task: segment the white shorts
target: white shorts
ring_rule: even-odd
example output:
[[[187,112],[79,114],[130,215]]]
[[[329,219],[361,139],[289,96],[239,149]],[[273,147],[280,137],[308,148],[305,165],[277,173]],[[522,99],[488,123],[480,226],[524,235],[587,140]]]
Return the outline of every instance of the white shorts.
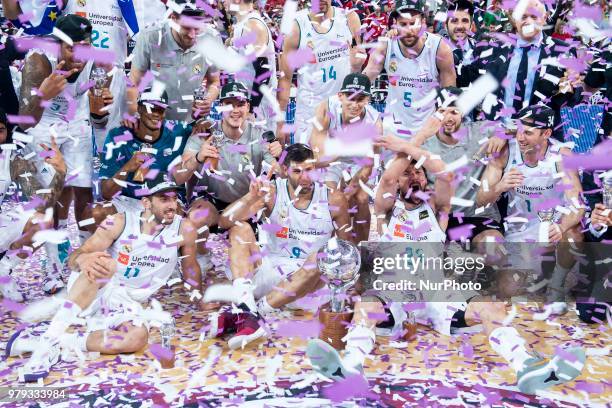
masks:
[[[362,166],[358,164],[341,162],[330,166],[325,169],[324,182],[332,182],[336,184],[340,182],[341,180],[347,183],[350,182],[350,178],[347,182],[344,177],[343,172],[346,171],[351,178],[351,179],[361,170]]]
[[[93,158],[92,151],[93,147],[92,136],[92,128],[88,120],[75,121],[68,123],[58,120],[57,122],[49,123],[44,119],[34,128],[28,130],[28,134],[33,136],[33,146],[37,154],[37,160],[42,160],[38,154],[43,150],[40,146],[41,142],[51,147],[51,137],[55,136],[57,144],[63,156],[67,167],[66,186],[90,188],[92,185],[92,178],[93,170],[92,166]]]
[[[111,202],[115,208],[118,213],[123,213],[130,210],[134,210],[143,211],[144,209],[141,200],[134,198],[119,195],[112,198]]]
[[[25,211],[21,205],[0,214],[0,252],[7,251],[13,243],[19,239],[23,234],[25,226],[30,219],[36,212],[34,209],[26,210]]]
[[[256,300],[262,298],[273,290],[281,281],[286,280],[289,276],[302,267],[305,261],[304,259],[282,257],[266,256],[261,261],[260,266],[256,269],[252,278],[252,282],[254,286],[254,296]],[[226,273],[231,280],[232,274],[228,267]]]
[[[89,306],[80,313],[78,317],[86,320],[87,333],[109,329],[114,329],[126,322],[130,322],[137,326],[144,326],[149,329],[147,321],[142,318],[143,306],[128,295],[126,287],[117,285],[112,280],[98,290],[95,298]],[[80,274],[77,272],[72,272],[68,281],[67,290],[69,293]]]

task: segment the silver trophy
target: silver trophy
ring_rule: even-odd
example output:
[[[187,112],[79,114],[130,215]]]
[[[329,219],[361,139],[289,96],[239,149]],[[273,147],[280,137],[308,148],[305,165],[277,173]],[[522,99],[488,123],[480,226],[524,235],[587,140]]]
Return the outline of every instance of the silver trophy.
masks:
[[[93,69],[91,76],[92,80],[94,81],[93,94],[96,97],[102,97],[103,90],[106,86],[108,77],[106,72],[102,67],[97,67]]]
[[[201,102],[205,100],[207,96],[208,92],[207,93],[207,88],[202,85],[194,90],[193,96],[195,102]]]
[[[556,212],[554,208],[551,208],[547,209],[541,210],[537,212],[538,217],[540,220],[540,222],[546,222],[553,223],[555,219],[555,216]]]
[[[344,308],[344,292],[357,281],[361,264],[361,259],[360,254],[356,246],[349,242],[344,240],[334,238],[329,241],[318,251],[317,258],[317,265],[320,271],[328,280],[328,285],[331,290],[331,312],[336,313],[342,312]]]
[[[610,171],[604,176],[603,181],[603,202],[604,206],[608,209],[612,209],[612,171]]]
[[[161,342],[162,347],[166,348],[170,348],[172,339],[176,333],[175,322],[173,318],[170,318],[170,320],[162,324],[160,328]]]

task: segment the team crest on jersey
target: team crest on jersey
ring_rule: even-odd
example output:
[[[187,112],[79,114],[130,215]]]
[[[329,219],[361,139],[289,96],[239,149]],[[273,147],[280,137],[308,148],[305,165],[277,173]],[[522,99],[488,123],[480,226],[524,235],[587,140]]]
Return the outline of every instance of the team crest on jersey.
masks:
[[[202,72],[202,68],[200,64],[196,64],[195,66],[194,64],[193,70],[194,74],[200,74]]]
[[[81,7],[85,7],[86,5],[86,0],[77,0],[77,4]]]
[[[419,220],[422,220],[429,217],[429,215],[427,210],[424,210],[419,212]]]
[[[397,72],[398,64],[397,60],[391,60],[389,64],[389,69],[391,73]]]

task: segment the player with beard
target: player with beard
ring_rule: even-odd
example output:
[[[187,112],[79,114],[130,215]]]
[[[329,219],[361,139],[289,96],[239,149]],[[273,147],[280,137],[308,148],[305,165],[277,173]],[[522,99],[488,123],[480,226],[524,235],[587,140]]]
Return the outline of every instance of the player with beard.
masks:
[[[379,38],[379,45],[371,55],[364,72],[373,82],[384,68],[389,76],[388,94],[386,102],[384,126],[386,131],[400,137],[407,138],[417,132],[425,121],[435,110],[435,90],[439,87],[456,86],[456,76],[453,57],[451,49],[439,36],[426,32],[425,11],[425,4],[423,0],[397,0],[393,11],[390,16],[390,26],[397,31],[397,38],[389,38],[384,41]]]
[[[584,205],[579,201],[582,190],[580,180],[576,171],[563,168],[561,156],[571,154],[568,148],[555,146],[550,140],[554,123],[554,111],[543,104],[524,108],[519,113],[519,125],[515,140],[511,140],[502,150],[500,155],[489,162],[482,176],[480,189],[477,194],[477,204],[482,206],[495,203],[503,193],[508,193],[509,214],[505,224],[505,240],[509,242],[540,242],[540,212],[550,210],[562,217],[555,217],[543,239],[552,244],[556,244],[556,264],[548,287],[547,300],[554,303],[548,306],[556,313],[564,313],[567,309],[564,299],[565,294],[563,289],[566,275],[575,263],[572,247],[584,241],[580,223],[584,213]],[[570,209],[560,214],[554,209],[562,205]]]
[[[341,91],[337,94],[320,103],[317,108],[315,118],[320,127],[314,127],[312,132],[310,141],[318,161],[318,166],[326,166],[325,181],[331,190],[337,189],[344,192],[351,208],[357,207],[357,211],[352,216],[353,228],[358,242],[367,241],[370,230],[370,220],[369,195],[359,186],[359,180],[366,184],[372,171],[372,160],[364,156],[359,157],[355,156],[349,157],[325,156],[325,145],[329,138],[338,138],[345,139],[342,143],[348,143],[354,140],[353,132],[363,135],[382,135],[382,121],[377,110],[370,105],[371,85],[367,76],[359,73],[353,73],[346,76]],[[346,179],[344,174],[349,174]]]
[[[94,66],[93,61],[83,62],[75,58],[75,48],[87,49],[91,44],[92,26],[88,20],[76,15],[66,15],[58,20],[56,27],[64,33],[72,45],[57,37],[56,40],[60,49],[59,57],[51,55],[35,49],[30,52],[25,62],[21,92],[20,116],[31,116],[32,122],[19,124],[34,138],[32,144],[37,153],[41,153],[40,142],[50,146],[53,135],[63,155],[68,169],[65,185],[55,209],[57,225],[60,229],[66,228],[70,205],[74,196],[74,211],[77,222],[85,221],[85,209],[93,201],[92,190],[92,160],[93,148],[91,118],[95,115],[102,117],[108,114],[101,109],[111,104],[113,99],[108,90],[105,91],[105,103],[101,106],[90,102],[87,90],[91,72]],[[45,247],[48,257],[46,261],[46,275],[43,282],[43,290],[48,293],[55,293],[64,286],[61,276],[63,265],[57,244],[46,242]],[[79,225],[79,237],[82,242],[90,235],[85,226]]]
[[[445,164],[422,149],[407,144],[382,176],[375,201],[376,212],[389,223],[383,234],[380,241],[414,243],[424,243],[425,252],[433,244],[443,245],[445,240],[446,214],[450,208],[450,199],[453,194],[451,184],[452,174],[444,172]],[[494,302],[491,298],[473,297],[464,302],[430,301],[410,307],[418,321],[428,321],[432,328],[441,334],[448,335],[459,333],[461,329],[480,323],[492,349],[509,362],[517,373],[518,388],[523,392],[531,394],[551,386],[571,381],[579,375],[586,358],[584,351],[579,348],[571,348],[549,360],[530,354],[525,347],[525,341],[515,328],[502,325],[507,317],[504,302]],[[354,306],[353,321],[345,338],[346,344],[343,358],[334,347],[319,339],[310,340],[306,352],[315,370],[331,379],[340,380],[363,374],[365,359],[373,350],[378,329],[393,327],[390,333],[399,333],[406,316],[403,303],[396,303],[386,291],[377,291],[376,296],[364,295]],[[437,175],[433,196],[425,198],[428,193],[426,171]],[[427,278],[433,279],[434,270],[427,270]],[[387,321],[383,323],[378,316],[387,316]],[[398,276],[390,281],[400,281]],[[422,162],[425,169],[416,164]]]
[[[280,72],[277,97],[281,112],[285,112],[289,99],[295,65],[291,60],[292,55],[298,52],[310,51],[312,55],[311,60],[299,68],[296,92],[295,131],[294,142],[306,143],[310,135],[311,124],[315,109],[320,102],[338,92],[347,73],[360,71],[365,58],[359,58],[357,47],[351,49],[351,45],[361,43],[359,16],[353,11],[348,12],[342,8],[331,6],[331,0],[321,0],[316,3],[319,9],[301,10],[297,13],[289,35],[285,36],[282,53],[279,62]],[[289,141],[282,130],[283,121],[278,123],[277,134],[282,141]]]
[[[239,313],[226,311],[212,317],[211,336],[216,337],[235,332],[228,344],[233,349],[243,347],[248,343],[267,334],[258,319],[322,287],[323,282],[316,264],[316,252],[333,236],[346,240],[351,240],[349,225],[350,221],[346,197],[339,191],[329,191],[323,183],[313,181],[315,166],[314,154],[308,146],[301,144],[289,145],[282,167],[288,178],[277,178],[272,182],[257,180],[252,182],[249,193],[226,209],[221,216],[220,225],[226,228],[231,226],[229,255],[232,285],[216,285],[208,288],[204,296],[204,301],[228,301],[238,306]],[[252,229],[245,221],[255,216],[263,216],[265,220],[259,234],[265,233],[266,240],[260,238],[261,248]]]
[[[474,15],[474,5],[468,0],[460,0],[451,4],[447,13],[446,28],[453,53],[457,76],[457,86],[462,88],[469,86],[472,81],[476,79],[479,75],[476,68],[472,64],[476,57],[476,42],[474,38],[474,30],[475,28],[472,16]]]
[[[413,139],[409,142],[394,136],[381,137],[381,146],[394,151],[400,151],[410,143],[440,157],[443,162],[448,163],[455,162],[465,156],[470,162],[456,171],[453,183],[456,197],[472,203],[471,205],[453,206],[448,222],[448,231],[467,225],[471,226],[470,234],[462,234],[461,240],[469,238],[476,244],[489,241],[503,242],[503,238],[499,212],[495,203],[481,207],[476,206],[476,195],[479,187],[473,182],[480,179],[485,169],[485,164],[479,157],[499,153],[507,142],[495,136],[496,124],[492,122],[465,122],[464,118],[455,103],[461,92],[459,88],[447,87],[439,90],[436,102],[438,109],[425,123]],[[428,173],[428,181],[433,184],[436,178],[432,173]],[[487,137],[486,143],[481,142]]]
[[[180,259],[183,271],[189,274],[199,274],[199,267],[196,261],[196,230],[191,222],[177,215],[177,185],[159,178],[153,181],[146,197],[142,197],[143,211],[131,210],[109,217],[81,247],[71,254],[68,264],[73,271],[69,280],[67,297],[59,301],[48,301],[36,307],[53,316],[43,334],[34,334],[44,330],[36,326],[15,332],[6,345],[6,356],[15,356],[30,352],[34,353],[23,368],[23,381],[34,382],[46,377],[51,369],[59,360],[62,349],[73,349],[77,352],[93,351],[105,354],[133,353],[147,347],[150,321],[160,323],[170,319],[170,315],[156,308],[152,310],[144,309],[142,304],[150,299],[168,280]],[[78,319],[86,319],[87,331],[85,335],[78,333],[65,333]],[[25,311],[32,316],[37,315],[33,308]]]

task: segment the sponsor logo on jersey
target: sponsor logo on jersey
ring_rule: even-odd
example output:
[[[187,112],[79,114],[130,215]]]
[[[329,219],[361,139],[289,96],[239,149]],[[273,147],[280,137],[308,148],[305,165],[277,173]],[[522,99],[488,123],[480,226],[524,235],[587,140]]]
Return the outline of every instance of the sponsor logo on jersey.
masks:
[[[85,7],[86,5],[86,0],[77,0],[77,4],[81,7]]]
[[[128,265],[130,257],[129,254],[123,253],[120,252],[118,258],[118,263],[125,265]]]
[[[87,12],[83,11],[78,11],[76,12],[75,13],[75,14],[84,18],[87,18]]]
[[[277,238],[287,239],[288,237],[289,229],[286,227],[282,227],[280,231],[279,231],[275,234]]]
[[[395,237],[399,237],[404,238],[405,236],[405,234],[402,229],[402,225],[400,224],[396,224],[394,230],[393,236]]]
[[[427,210],[424,210],[419,212],[419,220],[422,220],[429,217],[429,215]]]
[[[202,71],[202,66],[199,64],[195,64],[197,65],[194,65],[193,69],[193,73],[196,74],[200,74]]]

